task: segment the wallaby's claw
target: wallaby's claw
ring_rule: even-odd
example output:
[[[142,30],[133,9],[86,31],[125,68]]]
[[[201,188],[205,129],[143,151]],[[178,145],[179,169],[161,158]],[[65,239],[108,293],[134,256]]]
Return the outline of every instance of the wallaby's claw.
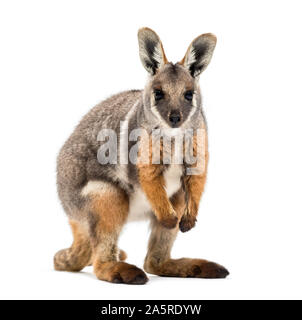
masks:
[[[196,219],[196,218],[189,215],[184,215],[181,219],[179,223],[179,228],[182,232],[186,232],[192,229],[195,225],[197,220]]]

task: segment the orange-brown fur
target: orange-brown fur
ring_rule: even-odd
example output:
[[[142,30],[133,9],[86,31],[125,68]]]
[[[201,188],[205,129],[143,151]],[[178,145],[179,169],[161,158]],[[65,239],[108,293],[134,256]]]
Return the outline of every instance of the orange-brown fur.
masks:
[[[75,221],[70,220],[70,223],[74,239],[71,248],[63,249],[56,253],[54,260],[54,266],[56,270],[63,271],[79,271],[83,269],[89,262],[91,258],[92,251],[91,247],[90,240],[87,230],[79,223]]]
[[[99,279],[114,282],[142,284],[146,282],[147,278],[144,272],[135,266],[123,262],[128,257],[124,251],[117,248],[118,237],[121,229],[124,224],[127,217],[129,203],[127,196],[118,189],[113,189],[102,195],[92,195],[86,209],[89,212],[91,221],[89,228],[85,228],[80,222],[70,221],[71,228],[73,233],[74,241],[70,248],[59,251],[55,256],[54,261],[55,269],[62,271],[79,271],[88,265],[93,264],[94,272]]]
[[[199,159],[199,163],[204,163],[204,168],[203,166],[201,174],[191,175],[186,175],[183,180],[184,182],[184,186],[186,194],[187,203],[186,204],[186,208],[180,223],[180,229],[184,232],[190,230],[195,225],[198,212],[199,203],[203,192],[205,187],[207,173],[208,159],[209,157],[208,153],[207,140],[207,136],[205,136],[205,150],[204,155],[205,159]],[[197,149],[197,138],[196,134],[193,138],[193,153],[194,157],[203,156],[198,154]],[[196,163],[190,167],[196,167]]]
[[[123,226],[127,218],[129,206],[129,200],[127,195],[120,189],[112,187],[112,190],[108,190],[105,194],[101,194],[92,195],[88,210],[94,215],[98,222],[98,226],[102,228],[102,233],[111,233],[115,231],[119,228]],[[96,232],[99,230],[96,228]]]
[[[150,203],[159,222],[167,228],[171,228],[175,227],[178,219],[173,208],[167,196],[166,192],[164,188],[164,179],[160,171],[159,165],[145,165],[139,167],[139,173],[140,183]]]
[[[165,168],[163,164],[163,159],[164,155],[163,150],[163,143],[162,138],[158,144],[154,143],[152,145],[152,138],[150,135],[148,141],[142,140],[139,147],[140,151],[145,149],[146,143],[150,144],[149,145],[149,157],[145,163],[138,162],[138,168],[139,178],[140,184],[149,201],[156,216],[158,220],[161,224],[167,228],[174,228],[179,220],[178,216],[169,199],[165,190],[165,183],[163,175],[163,172]],[[157,156],[159,155],[159,160],[160,164],[153,164],[154,160]],[[173,150],[173,142],[172,144],[172,152]]]
[[[115,188],[102,195],[93,195],[91,202],[91,211],[92,219],[95,219],[95,223],[90,224],[90,232],[93,248],[93,264],[94,272],[98,279],[113,282],[129,283],[142,284],[146,282],[147,278],[144,272],[135,266],[119,261],[127,257],[124,253],[118,250],[117,243],[120,231],[126,220],[129,208],[129,200],[126,194],[119,189]]]

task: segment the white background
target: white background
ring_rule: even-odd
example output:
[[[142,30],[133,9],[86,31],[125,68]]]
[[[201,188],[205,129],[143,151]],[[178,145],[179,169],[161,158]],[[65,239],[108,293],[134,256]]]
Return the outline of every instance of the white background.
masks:
[[[302,298],[301,217],[302,165],[302,116],[301,77],[302,73],[301,10],[299,1],[86,1],[12,1],[0,3],[0,121],[1,155],[0,298],[101,299],[228,299]],[[173,250],[173,257],[184,256],[206,258],[221,263],[229,269],[231,275],[225,280],[162,278],[150,275],[150,282],[144,286],[119,285],[98,281],[89,267],[78,273],[54,272],[52,262],[54,252],[69,246],[72,240],[67,220],[56,195],[55,174],[55,161],[59,149],[83,115],[99,101],[118,91],[145,86],[146,75],[138,56],[137,29],[144,26],[151,27],[161,36],[168,59],[176,62],[182,58],[191,40],[199,34],[209,32],[216,34],[218,42],[211,64],[200,78],[209,129],[210,162],[207,188],[201,203],[198,224],[191,232],[179,235]],[[146,221],[126,226],[119,243],[128,254],[128,261],[142,267],[148,239],[148,226]]]

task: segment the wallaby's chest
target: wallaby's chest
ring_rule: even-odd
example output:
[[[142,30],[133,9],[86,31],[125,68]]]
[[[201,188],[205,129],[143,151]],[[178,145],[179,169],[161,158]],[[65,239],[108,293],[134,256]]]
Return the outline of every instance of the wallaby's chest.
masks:
[[[130,196],[129,207],[128,222],[137,221],[147,219],[150,215],[152,210],[149,202],[141,187],[138,186]],[[183,171],[182,166],[174,164],[169,167],[164,173],[165,187],[168,197],[170,197],[174,194],[180,189],[181,185],[181,178]]]

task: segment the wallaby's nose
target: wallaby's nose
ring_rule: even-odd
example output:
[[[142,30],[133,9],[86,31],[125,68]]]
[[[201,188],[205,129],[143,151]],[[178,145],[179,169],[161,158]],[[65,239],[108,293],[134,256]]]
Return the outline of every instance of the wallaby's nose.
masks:
[[[172,113],[171,115],[170,113],[169,120],[173,125],[176,125],[179,121],[180,123],[181,118],[179,114],[177,113]]]

